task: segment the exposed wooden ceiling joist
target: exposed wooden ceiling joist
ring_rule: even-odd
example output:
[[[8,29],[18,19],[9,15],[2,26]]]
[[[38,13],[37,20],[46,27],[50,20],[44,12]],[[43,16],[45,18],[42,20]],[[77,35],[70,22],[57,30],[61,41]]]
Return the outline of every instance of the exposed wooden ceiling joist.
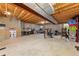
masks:
[[[41,15],[30,8],[21,3],[16,4],[17,3],[13,3],[24,8],[25,9],[34,14],[39,16],[39,17],[52,23],[54,24],[56,24],[52,22],[46,18]]]
[[[14,16],[19,19],[20,19],[25,22],[36,23],[40,22],[41,21],[48,20],[41,15],[32,10],[26,6],[23,6],[25,5],[18,3],[20,4],[10,3],[11,4],[6,3],[8,4],[0,3],[0,12],[3,13],[5,11],[10,12],[12,14],[9,16],[13,17],[11,16],[15,17]]]
[[[79,3],[63,3],[63,4],[57,4],[57,6],[54,7],[55,9],[58,9],[54,11],[57,11],[54,14],[51,15],[60,23],[64,23],[66,22],[73,17],[77,15],[79,15]],[[58,6],[58,7],[57,6]],[[56,8],[55,7],[56,7]]]

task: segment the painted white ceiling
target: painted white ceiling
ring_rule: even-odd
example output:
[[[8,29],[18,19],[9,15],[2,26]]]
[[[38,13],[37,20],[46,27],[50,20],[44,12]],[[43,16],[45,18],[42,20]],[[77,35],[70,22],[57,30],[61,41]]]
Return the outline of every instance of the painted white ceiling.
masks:
[[[51,21],[57,24],[56,20],[50,15],[54,12],[54,9],[52,9],[49,3],[24,3],[25,5],[32,9],[46,18]]]

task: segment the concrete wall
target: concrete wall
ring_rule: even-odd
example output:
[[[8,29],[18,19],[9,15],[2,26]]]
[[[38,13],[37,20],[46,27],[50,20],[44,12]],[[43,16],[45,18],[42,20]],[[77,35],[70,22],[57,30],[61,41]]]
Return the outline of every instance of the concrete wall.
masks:
[[[17,37],[20,36],[21,36],[21,29],[20,20],[16,20],[16,18],[12,18],[12,19],[4,17],[0,17],[0,22],[1,24],[5,24],[7,26],[2,29],[0,29],[0,41],[3,40],[9,39],[10,37],[10,31],[9,33],[10,28],[14,28],[15,29],[17,33]]]
[[[53,31],[58,30],[60,33],[62,30],[62,24],[55,25],[51,24],[41,25],[32,24],[26,23],[24,24],[25,30],[26,31],[28,31],[27,27],[28,28],[33,28],[37,30],[39,30],[41,27],[42,25],[44,29],[52,28],[52,32],[55,32]]]
[[[44,28],[52,28],[52,31],[58,30],[60,33],[62,30],[62,24],[52,25],[54,24],[48,24],[44,26],[46,27]]]
[[[28,31],[28,28],[38,30],[40,29],[40,26],[35,24],[25,23],[24,23],[22,27],[24,26],[25,29],[23,30]]]

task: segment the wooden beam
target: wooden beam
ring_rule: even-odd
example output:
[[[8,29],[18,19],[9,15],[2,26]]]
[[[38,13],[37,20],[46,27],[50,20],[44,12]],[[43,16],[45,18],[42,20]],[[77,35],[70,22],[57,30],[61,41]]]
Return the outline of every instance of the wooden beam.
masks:
[[[38,22],[26,21],[25,22],[33,24],[36,24]]]
[[[26,19],[32,18],[33,17],[32,13],[31,15],[25,18]]]
[[[45,20],[46,20],[54,24],[56,23],[54,23],[43,16],[32,9],[25,5],[21,3],[16,4],[18,3],[13,3],[16,5],[21,7],[26,10],[27,10],[31,13],[32,13],[44,19]]]
[[[37,19],[39,18],[35,15],[31,16],[33,17],[28,18],[27,22],[28,21],[36,21],[37,22],[43,20],[41,19]]]
[[[58,13],[59,17],[60,15],[65,16],[61,14],[63,14],[67,15],[64,17],[67,18],[71,16],[72,18],[72,14],[73,15],[77,13],[78,15],[79,9],[78,7],[74,7],[74,8],[70,10],[62,11],[65,13],[60,12],[62,13]],[[55,16],[55,15],[54,14],[54,16]],[[56,16],[57,18],[57,15]],[[62,18],[62,17],[61,16],[61,18]]]
[[[20,15],[23,15],[24,11],[23,9],[18,16],[18,18],[22,16]]]
[[[27,19],[27,17],[25,21],[28,22],[37,22],[41,21],[36,19],[32,17],[30,18]]]
[[[24,15],[23,19],[24,19],[28,16],[30,16],[30,13],[26,13],[28,14]]]
[[[63,3],[63,4],[56,7],[55,6],[55,10],[59,10],[69,6],[73,4],[71,3],[72,4],[68,3]]]
[[[2,5],[0,3],[0,11],[3,12]]]
[[[78,2],[77,4],[73,4],[72,6],[68,6],[66,9],[66,7],[64,8],[60,11],[55,12],[54,14],[66,11],[67,10],[74,9],[72,8],[79,7],[79,6]]]
[[[15,15],[17,8],[16,6],[13,13],[13,17]]]
[[[32,18],[29,20],[27,21],[38,22],[42,20],[38,20],[36,19]]]
[[[8,7],[7,3],[5,3],[5,11],[9,10],[8,9],[7,7]]]
[[[55,13],[55,14],[53,14],[53,17],[58,20],[59,23],[62,20],[62,22],[65,22],[65,19],[66,21],[76,15],[79,14],[79,8],[78,8],[79,7],[79,4],[75,4],[74,6],[68,7],[69,8],[59,13]],[[65,14],[65,16],[63,14]],[[65,17],[63,18],[63,16]],[[58,15],[55,15],[58,14]],[[64,12],[64,13],[63,13]],[[59,16],[58,16],[59,15]],[[58,17],[57,17],[58,16]]]
[[[0,5],[0,13],[2,11],[1,4]]]

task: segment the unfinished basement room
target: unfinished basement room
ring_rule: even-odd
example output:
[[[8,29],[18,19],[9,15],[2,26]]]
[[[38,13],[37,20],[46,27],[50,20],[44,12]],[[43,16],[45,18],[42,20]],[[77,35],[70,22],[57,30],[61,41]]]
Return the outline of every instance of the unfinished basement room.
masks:
[[[79,3],[0,3],[0,56],[79,56]]]

